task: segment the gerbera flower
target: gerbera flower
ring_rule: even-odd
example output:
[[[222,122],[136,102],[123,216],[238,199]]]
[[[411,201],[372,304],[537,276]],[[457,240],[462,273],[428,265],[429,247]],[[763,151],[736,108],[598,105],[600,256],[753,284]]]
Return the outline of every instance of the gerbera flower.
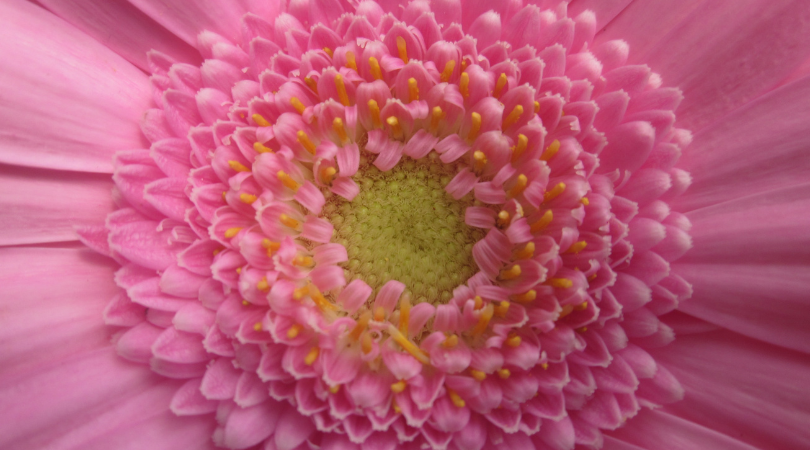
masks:
[[[807,207],[803,158],[809,8],[799,3],[750,1],[743,7],[712,2],[483,4],[448,1],[397,3],[318,1],[247,5],[152,2],[41,2],[49,11],[22,1],[1,6],[4,28],[2,162],[6,163],[3,335],[4,448],[145,448],[209,447],[282,449],[505,448],[800,448],[808,445],[802,378],[807,373],[804,280]],[[80,248],[77,238],[104,257]]]

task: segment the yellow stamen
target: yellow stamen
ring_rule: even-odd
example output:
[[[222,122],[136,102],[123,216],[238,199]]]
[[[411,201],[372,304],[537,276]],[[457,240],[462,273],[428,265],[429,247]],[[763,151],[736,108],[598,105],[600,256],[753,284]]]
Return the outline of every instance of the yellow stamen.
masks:
[[[470,131],[467,138],[468,141],[473,141],[477,138],[480,131],[482,119],[480,114],[474,111],[471,115],[471,126]]]
[[[465,401],[453,390],[449,388],[447,388],[448,395],[455,406],[461,408],[465,407],[466,405]]]
[[[314,262],[313,258],[308,256],[298,255],[293,259],[292,263],[294,266],[309,267],[310,267],[314,266]]]
[[[549,364],[544,362],[544,363],[541,364],[541,367],[544,369],[542,370],[547,370],[549,366]]]
[[[509,370],[509,369],[502,368],[502,369],[497,370],[497,372],[500,378],[504,379],[508,379],[510,377],[511,373]]]
[[[270,239],[264,238],[262,241],[262,246],[266,249],[274,251],[277,251],[280,247],[280,243],[271,241]]]
[[[536,233],[542,230],[552,222],[553,218],[553,214],[552,210],[547,210],[540,219],[539,219],[530,226],[530,230],[532,233]]]
[[[521,269],[518,264],[514,264],[511,268],[501,270],[498,278],[501,280],[511,280],[516,278],[521,275]]]
[[[235,268],[237,269],[235,270],[237,274],[241,274],[242,269],[241,267],[237,267],[239,268]]]
[[[270,287],[266,277],[262,277],[262,279],[258,282],[257,283],[256,288],[257,286],[257,290],[264,292],[268,291]]]
[[[560,182],[550,190],[545,192],[544,197],[544,202],[548,202],[552,200],[558,196],[563,193],[566,187],[565,183]]]
[[[575,307],[575,310],[580,311],[586,310],[588,306],[588,302],[586,301],[580,304]]]
[[[290,101],[291,104],[299,114],[303,114],[306,108],[306,106],[296,97],[292,97]]]
[[[349,337],[355,340],[359,339],[361,335],[366,328],[368,324],[371,319],[371,312],[366,311],[359,317],[353,330],[350,332]]]
[[[507,314],[510,306],[510,302],[508,301],[501,301],[497,307],[495,309],[494,313],[495,317],[502,318],[506,317]]]
[[[392,399],[392,407],[395,413],[397,414],[401,414],[401,409],[398,405],[394,399]]]
[[[517,335],[513,335],[509,337],[508,337],[506,341],[506,344],[511,347],[516,347],[520,345],[522,341],[521,337]]]
[[[367,332],[362,334],[361,343],[361,347],[362,351],[366,354],[370,353],[373,348],[373,336]]]
[[[455,60],[449,60],[445,65],[445,66],[440,76],[441,82],[448,82],[450,79],[454,70],[456,62]]]
[[[321,179],[322,182],[327,185],[331,184],[337,174],[337,170],[333,167],[326,167],[320,171]]]
[[[392,324],[388,328],[388,332],[392,339],[415,358],[424,364],[429,364],[429,357],[417,345],[410,341]]]
[[[320,351],[318,347],[313,347],[308,353],[305,358],[304,361],[306,365],[310,366],[314,364],[314,363],[317,359]]]
[[[238,172],[249,172],[252,170],[239,162],[234,160],[233,160],[228,161],[228,162],[231,169]]]
[[[382,126],[379,106],[375,100],[372,99],[367,102],[369,108],[372,121],[374,127],[379,128]]]
[[[590,203],[588,198],[587,197],[583,197],[580,201],[584,206],[588,206],[589,204]]]
[[[528,142],[528,138],[523,134],[519,134],[518,139],[516,145],[512,147],[512,152],[511,161],[512,163],[516,162],[526,149]]]
[[[302,286],[304,287],[295,288],[293,294],[293,298],[296,300],[300,300],[307,296],[309,292],[309,290],[307,286]]]
[[[318,90],[317,89],[317,84],[314,79],[310,77],[306,77],[304,80],[306,85],[313,91],[317,94]]]
[[[330,385],[329,390],[332,394],[336,394],[339,392],[340,386],[341,385],[334,385],[336,386],[331,386]]]
[[[466,69],[468,65],[468,63],[466,59],[462,59],[461,64],[461,72],[464,72]]]
[[[525,246],[514,254],[515,258],[520,260],[532,258],[535,250],[535,246],[534,242],[528,242]]]
[[[510,219],[510,215],[507,211],[503,210],[498,213],[496,223],[499,228],[504,228],[508,226],[509,224]]]
[[[569,253],[576,254],[583,250],[583,249],[587,247],[587,242],[583,240],[584,241],[580,241],[573,243],[565,253]]]
[[[401,380],[396,382],[391,385],[391,391],[396,394],[400,393],[404,391],[406,387],[406,382],[403,380]]]
[[[520,174],[517,178],[515,185],[512,187],[508,193],[508,197],[511,198],[517,197],[519,195],[524,192],[528,184],[528,178],[524,174]]]
[[[585,326],[578,328],[575,331],[582,333],[586,332],[588,328]]]
[[[373,57],[369,57],[370,73],[371,71],[372,77],[376,80],[380,80],[383,78],[379,62],[376,58],[372,56]]]
[[[251,303],[246,300],[243,300],[242,303],[243,306],[249,306],[250,304]]]
[[[310,139],[306,133],[302,130],[297,132],[297,140],[307,151],[313,155],[316,153],[316,146]]]
[[[516,105],[506,118],[504,118],[502,124],[502,130],[505,130],[516,123],[519,120],[523,113],[523,105]]]
[[[288,329],[287,334],[287,338],[289,339],[293,339],[297,337],[300,333],[303,327],[302,326],[298,324],[294,324]]]
[[[343,144],[347,143],[349,139],[344,123],[342,119],[336,116],[333,121],[332,126],[333,130],[338,134],[338,136]]]
[[[310,283],[309,288],[310,296],[318,307],[323,311],[330,310],[335,310],[339,309],[338,307],[326,299],[325,297],[317,287]],[[311,265],[315,265],[311,258],[306,257],[306,259],[310,260],[306,262],[311,262]]]
[[[273,153],[273,150],[259,142],[255,142],[253,145],[254,150],[258,153]]]
[[[587,279],[589,282],[595,280],[597,277],[597,273],[595,273],[588,277],[587,278]]]
[[[343,78],[340,74],[336,74],[334,78],[334,82],[337,90],[339,99],[341,103],[345,106],[350,106],[348,94],[344,83]]]
[[[232,238],[238,234],[242,229],[242,227],[234,227],[226,230],[224,234],[224,237],[228,239]]]
[[[285,172],[281,170],[277,171],[277,176],[284,186],[296,192],[300,186],[292,177]]]
[[[419,90],[417,80],[412,77],[408,79],[409,99],[410,102],[417,101],[419,100]]]
[[[539,101],[534,101],[534,110],[535,114],[539,113],[540,109],[540,105]]]
[[[381,322],[385,320],[385,310],[382,306],[375,308],[373,317],[374,321]]]
[[[573,287],[573,282],[566,278],[551,278],[546,283],[556,288],[567,289]]]
[[[441,120],[445,116],[440,106],[435,106],[432,110],[431,120],[430,125],[430,130],[435,133],[437,130]]]
[[[323,50],[326,54],[327,53],[330,58],[334,57],[333,56],[333,52],[332,49],[328,48],[329,47],[324,47]]]
[[[483,299],[479,296],[475,296],[474,299],[474,308],[475,310],[479,310],[484,306],[483,301]]]
[[[400,301],[399,309],[400,313],[399,322],[399,329],[402,334],[407,336],[408,334],[409,323],[410,313],[411,308],[410,295],[404,294]]]
[[[248,204],[252,204],[253,203],[257,200],[257,196],[252,194],[242,193],[239,197],[241,202]]]
[[[358,71],[358,67],[357,67],[355,54],[351,51],[347,51],[346,54],[347,64],[346,62],[346,67],[351,69],[355,71],[356,72]]]
[[[472,335],[476,336],[480,335],[485,332],[494,314],[494,304],[488,304],[482,311],[477,324],[475,326],[472,331]]]
[[[499,98],[501,93],[503,89],[507,84],[508,80],[506,75],[505,73],[501,73],[496,83],[495,90],[494,88],[493,95],[494,97]]]
[[[254,324],[253,329],[256,331],[262,331],[262,324],[259,322],[258,322]]]
[[[454,348],[458,345],[459,341],[458,336],[454,334],[452,334],[446,338],[442,345],[446,348]]]
[[[391,116],[386,119],[386,123],[390,126],[394,139],[402,139],[403,135],[403,132],[398,120],[395,116]]]
[[[290,228],[297,229],[300,225],[298,221],[290,217],[285,214],[281,214],[279,218],[280,223]]]
[[[222,194],[222,198],[223,200],[227,200],[227,193],[228,193],[227,191],[223,191]]]
[[[548,161],[559,151],[560,147],[560,141],[555,139],[546,149],[541,156],[539,160]]]
[[[469,75],[466,73],[462,73],[460,77],[459,88],[460,92],[464,98],[468,98],[470,96],[469,87]],[[462,61],[462,67],[464,64]]]
[[[481,150],[476,150],[473,155],[474,162],[473,167],[474,172],[479,173],[485,168],[487,162],[487,158],[484,152],[480,151]]]
[[[397,36],[396,41],[399,56],[406,65],[409,61],[406,42],[402,36]]]
[[[531,290],[523,294],[519,294],[512,297],[514,301],[518,302],[519,303],[528,303],[536,299],[536,292],[535,290]]]
[[[473,369],[469,370],[473,378],[480,382],[486,379],[486,373],[482,371]]]
[[[261,114],[256,113],[252,115],[252,119],[258,126],[262,127],[266,127],[271,126],[270,122],[265,119]]]
[[[222,251],[220,249],[216,249],[212,251],[213,256],[219,255],[218,254]]]

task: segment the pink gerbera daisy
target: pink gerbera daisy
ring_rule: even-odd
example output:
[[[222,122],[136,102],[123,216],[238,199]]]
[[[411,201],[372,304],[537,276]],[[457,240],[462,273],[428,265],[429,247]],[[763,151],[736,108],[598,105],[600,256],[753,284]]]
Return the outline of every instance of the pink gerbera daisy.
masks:
[[[752,1],[725,19],[734,7],[712,2],[671,5],[550,1],[496,5],[448,0],[397,2],[290,1],[237,5],[141,2],[40,2],[143,69],[149,76],[38,6],[16,1],[1,7],[7,26],[2,78],[6,97],[0,160],[9,165],[3,177],[23,220],[10,221],[4,245],[54,243],[5,249],[8,323],[0,337],[6,344],[0,394],[8,404],[3,445],[13,448],[223,447],[274,450],[673,448],[793,448],[808,444],[799,380],[807,372],[804,286],[806,195],[801,145],[807,113],[793,106],[807,94],[808,6]],[[76,247],[77,237],[104,258]]]

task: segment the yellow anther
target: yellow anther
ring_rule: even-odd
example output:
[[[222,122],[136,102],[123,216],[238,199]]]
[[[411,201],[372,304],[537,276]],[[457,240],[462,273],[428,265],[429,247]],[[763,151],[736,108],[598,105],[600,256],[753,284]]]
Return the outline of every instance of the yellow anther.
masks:
[[[336,394],[338,393],[340,389],[340,385],[334,385],[336,386],[331,386],[330,385],[329,390],[332,394]]]
[[[338,170],[334,167],[324,167],[320,172],[321,180],[325,185],[330,185],[335,178]]]
[[[528,259],[532,258],[535,250],[535,246],[534,242],[528,242],[523,248],[515,252],[514,258],[519,260]]]
[[[409,102],[418,101],[419,99],[419,90],[416,78],[411,77],[408,81],[409,97]]]
[[[528,303],[536,299],[536,292],[535,290],[531,290],[525,293],[516,295],[512,297],[514,301],[515,301],[519,303]]]
[[[521,269],[518,264],[514,264],[510,269],[502,269],[499,275],[499,279],[504,280],[511,280],[516,278],[521,275]]]
[[[566,187],[565,183],[561,182],[556,185],[550,190],[545,192],[544,197],[544,202],[548,202],[552,200],[558,196],[563,193]]]
[[[257,286],[257,290],[264,292],[268,291],[270,287],[266,277],[262,277],[262,279],[258,282],[257,283],[256,288]]]
[[[348,143],[349,139],[344,123],[342,119],[336,116],[333,121],[332,126],[333,130],[337,133],[340,140],[342,144]]]
[[[449,388],[447,388],[448,395],[453,404],[457,407],[462,408],[466,406],[466,404],[464,400],[453,390]]]
[[[512,152],[511,161],[512,163],[516,162],[526,149],[528,144],[528,138],[523,134],[519,134],[518,139],[516,145],[512,147]]]
[[[540,109],[540,105],[539,101],[534,101],[534,110],[535,114],[539,113]]]
[[[254,150],[258,153],[273,153],[272,149],[259,142],[255,142],[253,145]]]
[[[313,155],[316,153],[316,145],[312,142],[307,134],[303,130],[297,131],[297,140],[307,151]]]
[[[487,163],[487,159],[486,154],[482,151],[476,150],[473,155],[473,161],[474,159],[473,168],[474,172],[479,173],[484,169]]]
[[[452,334],[446,338],[442,344],[444,348],[454,348],[458,345],[459,341],[458,335]]]
[[[388,328],[388,333],[394,341],[415,358],[424,364],[428,364],[430,360],[427,354],[423,351],[415,344],[409,340],[392,324]]]
[[[402,410],[401,409],[394,399],[392,399],[392,408],[396,414],[401,414]]]
[[[528,178],[524,174],[520,174],[517,178],[515,185],[512,187],[508,193],[508,197],[511,198],[517,197],[519,195],[524,192],[528,184]]]
[[[309,290],[307,286],[302,286],[304,287],[295,288],[293,292],[293,298],[296,300],[300,300],[307,296],[309,294]]]
[[[583,197],[580,201],[584,206],[588,206],[589,204],[590,203],[588,198],[587,197]]]
[[[346,54],[347,64],[346,62],[346,67],[351,69],[357,72],[358,68],[356,62],[356,58],[354,52],[350,51],[347,51]]]
[[[292,264],[296,266],[306,267],[310,267],[314,266],[314,261],[312,257],[300,255],[298,255],[293,259]]]
[[[216,249],[212,251],[213,256],[214,256],[218,255],[221,251],[221,249]]]
[[[368,324],[371,319],[371,312],[367,311],[360,315],[357,321],[355,326],[349,334],[349,337],[355,340],[359,339],[367,327]]]
[[[516,105],[513,109],[508,115],[508,116],[503,119],[502,124],[502,130],[505,130],[516,123],[522,115],[524,110],[522,105]]]
[[[495,90],[494,88],[493,95],[494,97],[499,98],[501,94],[504,87],[506,87],[508,81],[507,77],[505,73],[501,73],[496,83]]]
[[[373,348],[373,337],[370,333],[366,332],[362,334],[361,341],[361,348],[363,353],[367,354],[371,352]]]
[[[391,391],[396,394],[400,393],[404,391],[406,387],[406,383],[403,379],[391,384]]]
[[[300,186],[291,176],[282,170],[277,171],[277,176],[284,186],[296,192]]]
[[[226,230],[224,234],[224,237],[228,239],[232,238],[238,234],[242,229],[242,227],[234,227]]]
[[[382,125],[380,114],[380,110],[378,104],[375,100],[372,99],[367,102],[368,106],[372,120],[372,123],[375,128],[380,128]]]
[[[229,160],[228,163],[230,168],[235,171],[240,172],[249,172],[252,170],[239,162],[234,160]]]
[[[595,280],[597,277],[597,273],[595,273],[586,278],[589,282]]]
[[[448,82],[450,79],[454,70],[456,62],[455,60],[449,60],[445,65],[445,66],[440,76],[441,82]]]
[[[583,333],[587,331],[589,329],[585,326],[578,328],[574,331],[580,332],[578,333]]]
[[[223,191],[221,196],[223,200],[227,200],[227,197],[228,191]]]
[[[258,126],[262,127],[266,127],[271,126],[271,123],[264,118],[261,114],[256,113],[256,114],[251,115],[253,120]]]
[[[294,108],[299,114],[303,114],[306,108],[306,106],[296,97],[292,97],[290,101],[291,104]]]
[[[460,77],[459,86],[459,90],[463,97],[467,99],[470,95],[469,88],[469,75],[466,73],[462,73]],[[462,62],[462,66],[465,64]]]
[[[256,331],[262,331],[263,327],[261,322],[258,322],[254,324],[253,329]]]
[[[264,238],[262,241],[262,246],[266,249],[274,251],[277,251],[280,247],[280,243],[269,240],[271,239]]]
[[[497,214],[496,225],[500,228],[504,228],[508,226],[509,225],[511,216],[510,215],[507,211],[503,210],[502,210]]]
[[[546,283],[556,288],[567,289],[572,287],[573,283],[570,279],[564,278],[552,278]]]
[[[290,217],[285,214],[281,214],[279,218],[280,223],[290,228],[296,229],[299,228],[299,221],[295,220],[295,219]]]
[[[479,310],[484,307],[483,300],[480,296],[475,296],[474,299],[474,308],[475,310]]]
[[[552,222],[553,218],[553,214],[552,210],[547,210],[537,221],[530,225],[530,230],[532,233],[536,233],[542,230]]]
[[[520,345],[522,341],[521,337],[517,335],[512,335],[506,339],[506,344],[511,347],[516,347]]]
[[[373,317],[374,321],[381,322],[385,320],[385,310],[382,306],[375,308]]]
[[[575,307],[575,310],[580,311],[586,310],[588,306],[588,302],[586,301],[580,304]]]
[[[249,306],[250,304],[251,303],[246,300],[243,300],[242,303],[243,306]]]
[[[310,366],[314,364],[314,363],[317,359],[319,355],[320,349],[317,347],[313,347],[308,353],[305,358],[304,361],[306,365]]]
[[[317,82],[313,79],[310,77],[305,77],[304,81],[307,86],[313,91],[317,94],[318,90],[317,89]]]
[[[398,50],[398,54],[400,58],[406,65],[409,61],[407,51],[407,47],[405,39],[401,36],[397,36],[396,41],[397,48]]]
[[[430,127],[430,131],[434,133],[437,131],[441,120],[443,119],[445,115],[440,106],[436,106],[432,108],[431,117]]]
[[[324,47],[323,50],[331,59],[333,57],[333,53],[332,49],[328,48],[329,47]]]
[[[507,314],[510,307],[510,302],[508,301],[501,301],[495,309],[494,312],[495,317],[502,318],[506,317]]]
[[[391,129],[392,134],[395,139],[402,139],[404,135],[398,119],[394,116],[391,116],[386,119],[386,123],[388,124]]]
[[[348,94],[344,83],[343,78],[340,74],[336,74],[334,78],[334,82],[337,90],[339,99],[341,103],[345,106],[350,106]]]
[[[235,270],[237,274],[241,274],[242,268],[240,267],[236,268]]]
[[[400,313],[399,320],[399,330],[403,335],[407,336],[408,334],[410,313],[411,308],[410,295],[405,294],[401,296],[399,308]]]
[[[376,58],[372,56],[373,57],[369,57],[369,62],[370,70],[372,77],[376,80],[380,80],[383,78],[379,62]]]
[[[559,151],[560,147],[560,140],[554,140],[545,150],[541,156],[539,160],[548,161]]]
[[[500,378],[504,379],[508,379],[510,377],[511,373],[509,370],[510,369],[503,368],[498,370],[497,371],[497,372]]]
[[[573,243],[565,253],[570,253],[574,254],[578,253],[588,246],[587,242],[583,240],[584,241],[580,241]]]
[[[242,193],[239,197],[240,201],[247,204],[251,204],[253,203],[257,200],[257,196],[252,194]]]
[[[466,59],[462,59],[461,64],[461,72],[464,72],[466,69],[468,65],[468,63]]]
[[[308,284],[310,296],[315,303],[322,311],[333,310],[333,311],[339,309],[339,308],[328,300],[326,298],[317,287],[312,284]],[[314,265],[314,261],[311,258],[307,257],[304,259],[308,259],[307,264],[308,262],[310,266]]]
[[[300,333],[303,327],[302,326],[298,324],[293,324],[288,330],[286,334],[288,339],[293,339],[297,337]]]
[[[471,115],[471,127],[468,135],[467,140],[471,142],[477,138],[480,131],[482,120],[481,115],[474,111]]]
[[[482,310],[477,323],[472,331],[473,336],[477,336],[483,334],[486,330],[494,314],[494,304],[488,304]]]
[[[486,373],[482,371],[473,369],[469,370],[473,378],[480,382],[486,379]]]
[[[549,364],[545,362],[541,364],[541,366],[543,370],[547,370],[549,366]]]

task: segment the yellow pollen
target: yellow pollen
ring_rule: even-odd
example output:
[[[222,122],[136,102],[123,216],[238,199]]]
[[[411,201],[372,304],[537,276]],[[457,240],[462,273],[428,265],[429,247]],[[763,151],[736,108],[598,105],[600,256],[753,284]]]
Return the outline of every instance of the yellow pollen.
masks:
[[[502,126],[502,130],[505,130],[516,123],[519,120],[523,113],[523,105],[516,105],[506,118],[503,119]]]
[[[242,227],[234,227],[226,230],[224,234],[224,237],[228,239],[232,238],[238,234],[242,229]]]
[[[281,214],[279,218],[280,223],[290,228],[297,229],[299,226],[299,222],[296,220],[290,217],[285,214]]]
[[[573,287],[573,282],[566,278],[550,278],[547,283],[553,287],[563,289],[567,289]]]
[[[522,341],[521,337],[517,335],[512,335],[506,340],[506,344],[511,347],[516,347],[520,345]]]
[[[350,106],[348,94],[344,83],[343,78],[340,74],[336,74],[334,78],[334,82],[337,90],[339,99],[341,103],[345,106]]]
[[[575,307],[575,310],[580,311],[586,310],[588,306],[588,302],[586,301],[580,304]]]
[[[235,270],[237,274],[241,274],[242,269],[241,267],[237,267],[239,268],[235,268],[237,269]]]
[[[266,127],[271,126],[270,122],[265,119],[261,114],[256,113],[252,115],[252,119],[258,126],[262,127]]]
[[[587,242],[583,240],[584,241],[578,241],[571,245],[571,247],[564,253],[571,253],[576,254],[583,250],[583,249],[587,247]]]
[[[378,307],[374,310],[373,319],[374,321],[381,322],[385,320],[385,310],[382,306]]]
[[[472,331],[472,336],[477,336],[483,334],[486,330],[494,314],[494,304],[487,304],[481,312],[478,322],[475,326]]]
[[[398,405],[395,400],[392,399],[392,407],[396,414],[401,414],[401,409]]]
[[[223,191],[222,194],[222,199],[227,201],[227,193],[228,193],[227,191]]]
[[[353,330],[349,333],[349,337],[355,340],[359,339],[363,332],[366,328],[371,318],[371,313],[366,311],[359,317]]]
[[[542,230],[552,222],[553,218],[553,214],[552,210],[547,210],[540,219],[539,219],[530,226],[530,230],[532,233],[536,233]]]
[[[317,94],[317,84],[313,78],[309,77],[305,77],[304,81],[307,86],[313,91]]]
[[[463,97],[467,99],[470,95],[469,88],[469,75],[466,73],[462,73],[460,77],[459,86],[459,90]],[[462,61],[462,67],[464,64]]]
[[[524,192],[528,184],[528,178],[524,174],[520,174],[517,178],[517,180],[515,184],[508,193],[508,197],[511,198],[517,197],[519,195]]]
[[[334,385],[336,386],[331,386],[330,385],[329,390],[332,394],[336,394],[338,393],[340,389],[340,385]]]
[[[584,206],[588,206],[589,204],[590,203],[588,198],[587,197],[583,197],[580,201]]]
[[[386,119],[386,123],[390,126],[392,134],[395,139],[402,139],[403,135],[403,132],[398,120],[395,116],[391,116]]]
[[[585,326],[578,328],[575,330],[580,333],[582,333],[586,332],[588,328]]]
[[[558,196],[563,193],[566,187],[565,183],[561,182],[556,185],[549,191],[546,191],[544,195],[544,202],[548,202],[552,200]]]
[[[334,179],[338,171],[333,167],[327,167],[321,170],[321,180],[324,184],[329,185]]]
[[[312,284],[308,284],[310,296],[318,307],[323,311],[330,310],[335,310],[339,309],[338,307],[326,299],[326,298],[317,287]],[[312,261],[310,257],[306,257],[311,263],[311,265],[314,265],[314,261]]]
[[[411,77],[408,81],[409,97],[409,102],[418,101],[419,99],[419,90],[416,78]]]
[[[511,280],[516,278],[521,275],[521,269],[518,264],[514,264],[511,268],[501,270],[498,278],[501,280]]]
[[[332,49],[328,48],[329,47],[324,47],[323,50],[331,59],[333,57],[333,53]]]
[[[216,249],[211,253],[215,256],[218,255],[221,251],[220,249]]]
[[[290,101],[291,104],[299,114],[303,114],[306,108],[306,107],[297,97],[293,97]]]
[[[250,304],[251,303],[246,300],[243,300],[242,303],[243,306],[249,306]]]
[[[501,368],[503,369],[499,369],[497,372],[500,378],[504,379],[508,379],[510,377],[511,373],[509,370],[510,369]]]
[[[298,324],[294,324],[288,329],[287,334],[286,333],[288,339],[293,339],[297,337],[302,329],[302,326]]]
[[[450,79],[454,70],[456,62],[455,60],[449,60],[445,65],[445,66],[440,76],[441,82],[448,82]]]
[[[396,394],[398,394],[404,391],[406,387],[406,383],[403,379],[392,384],[391,385],[391,391]]]
[[[512,297],[516,302],[521,303],[528,303],[536,299],[536,292],[535,290],[531,290],[523,294],[516,295]]]
[[[373,336],[367,332],[362,334],[361,343],[361,347],[362,351],[366,354],[370,353],[373,348]]]
[[[429,356],[415,344],[409,340],[392,324],[388,328],[388,332],[392,339],[415,358],[424,364],[429,364]]]
[[[358,68],[356,62],[356,58],[354,52],[350,51],[347,51],[346,54],[347,64],[346,62],[346,67],[351,69],[357,72]]]
[[[257,196],[252,194],[242,193],[239,197],[241,202],[248,204],[252,204],[253,203],[257,200]]]
[[[430,127],[431,132],[435,133],[437,130],[440,123],[444,116],[444,114],[440,106],[435,106],[432,110],[431,118]]]
[[[258,153],[271,153],[274,151],[268,147],[259,142],[255,142],[253,145],[254,150]]]
[[[468,64],[467,60],[462,59],[461,64],[461,72],[464,72],[466,69],[468,65]]]
[[[372,56],[373,57],[369,57],[370,73],[371,71],[372,77],[376,80],[380,80],[383,78],[379,62],[376,58]]]
[[[560,147],[560,141],[555,139],[545,150],[541,156],[539,160],[548,161],[559,151]]]
[[[518,134],[518,140],[515,146],[512,147],[512,152],[511,161],[512,163],[516,162],[526,149],[528,142],[528,138],[523,134]]]
[[[481,150],[476,150],[473,155],[474,162],[473,167],[474,172],[479,173],[485,168],[487,162],[487,158],[484,152],[480,151]]]
[[[270,239],[264,238],[262,241],[262,246],[266,249],[276,251],[280,248],[280,243],[271,241]]]
[[[597,278],[597,274],[595,273],[590,276],[588,277],[587,278],[588,281],[592,281],[596,279]]]
[[[399,329],[402,334],[406,336],[408,335],[409,322],[411,306],[410,295],[404,294],[400,301],[399,309],[400,313],[399,322]]]
[[[332,126],[333,130],[337,133],[341,141],[341,143],[345,145],[349,140],[347,132],[342,119],[337,116],[333,121]]]
[[[475,310],[479,310],[484,307],[483,303],[483,299],[480,296],[476,296],[474,299],[474,308]]]
[[[369,108],[372,121],[374,127],[379,128],[382,126],[379,106],[375,100],[372,99],[367,102]]]
[[[309,290],[307,286],[303,286],[305,287],[295,288],[293,294],[293,298],[296,300],[300,300],[304,298],[304,297],[308,295]]]
[[[294,191],[298,191],[299,185],[292,177],[282,170],[277,171],[277,176],[284,186]]]
[[[262,324],[260,322],[256,322],[253,327],[255,331],[262,331]]]
[[[539,101],[534,101],[534,110],[535,114],[539,113],[540,109],[540,105]]]
[[[508,301],[501,301],[497,307],[495,308],[494,313],[495,317],[502,318],[504,318],[507,314],[510,306],[510,302]]]
[[[262,279],[258,282],[257,283],[257,290],[264,292],[268,291],[270,287],[266,277],[262,277]]]
[[[515,259],[523,260],[524,259],[529,259],[533,257],[535,249],[535,245],[534,242],[528,242],[523,248],[517,251],[514,255]]]
[[[239,162],[238,161],[230,160],[228,162],[231,169],[238,172],[249,172],[252,170]]]
[[[494,88],[493,95],[494,97],[499,98],[501,93],[503,89],[507,84],[508,80],[506,75],[505,73],[501,73],[496,83],[495,90]]]
[[[400,58],[406,65],[409,61],[407,50],[407,46],[405,41],[402,36],[397,36],[396,41],[397,48],[398,50],[398,54]]]
[[[471,126],[470,131],[467,138],[468,141],[473,141],[477,138],[480,131],[482,119],[480,114],[474,111],[471,115]]]
[[[542,370],[547,370],[549,366],[549,364],[544,362],[544,363],[541,364],[541,367],[544,369]]]
[[[510,215],[507,211],[503,210],[498,213],[496,222],[498,227],[503,228],[507,227],[509,224],[510,219]]]
[[[482,371],[473,369],[469,370],[473,378],[480,382],[486,379],[486,373]]]
[[[305,358],[304,361],[306,365],[310,366],[314,364],[314,363],[317,359],[320,351],[318,347],[313,347],[308,353]]]
[[[297,132],[297,140],[307,151],[313,155],[316,153],[316,146],[310,139],[306,133],[302,130]]]
[[[455,406],[461,408],[465,407],[466,405],[465,401],[453,390],[449,388],[447,388],[448,395]]]
[[[293,260],[292,264],[296,266],[311,267],[314,265],[314,260],[310,257],[308,256],[298,255]]]
[[[458,335],[452,334],[446,338],[442,345],[446,348],[454,348],[458,345],[459,341]]]

